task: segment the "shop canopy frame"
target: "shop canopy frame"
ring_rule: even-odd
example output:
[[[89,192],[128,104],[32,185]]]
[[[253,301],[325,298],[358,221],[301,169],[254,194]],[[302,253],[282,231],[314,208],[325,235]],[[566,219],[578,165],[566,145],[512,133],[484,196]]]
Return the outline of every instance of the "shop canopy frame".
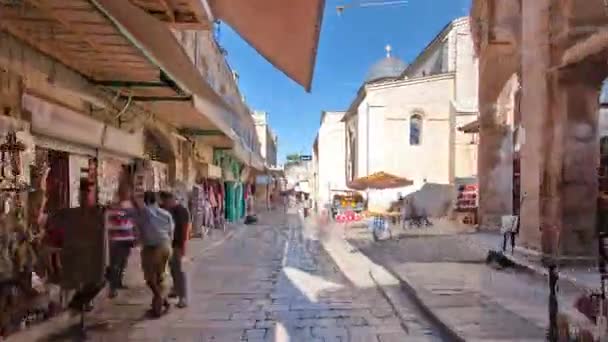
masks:
[[[241,144],[238,135],[226,120],[227,115],[235,116],[236,110],[225,101],[198,70],[170,27],[150,14],[155,0],[145,1],[109,0],[25,0],[14,3],[0,2],[0,28],[82,75],[92,84],[111,90],[130,102],[146,102],[144,107],[165,116],[177,112],[164,107],[179,108],[180,118],[169,117],[170,122],[179,121],[179,128],[220,130],[237,145]],[[222,20],[230,25],[266,59],[309,91],[311,86],[324,4],[324,0],[260,0],[256,1],[226,0],[219,1],[191,0],[191,4],[200,1],[203,5],[207,20]],[[247,159],[260,165],[257,155]]]

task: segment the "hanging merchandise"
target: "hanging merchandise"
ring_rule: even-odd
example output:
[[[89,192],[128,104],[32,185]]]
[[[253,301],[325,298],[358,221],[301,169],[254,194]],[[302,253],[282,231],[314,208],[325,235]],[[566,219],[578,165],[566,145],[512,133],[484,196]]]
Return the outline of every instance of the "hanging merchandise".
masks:
[[[31,188],[22,175],[27,173],[24,164],[24,154],[29,148],[20,140],[16,132],[11,131],[6,134],[6,139],[0,146],[1,171],[0,176],[0,336],[13,330],[16,322],[20,322],[28,310],[22,305],[38,294],[32,286],[33,272],[37,259],[34,247],[37,237],[31,229],[26,225],[25,204],[25,194]]]
[[[222,170],[222,175],[225,180],[232,181],[238,181],[240,177],[242,169],[241,163],[237,160],[229,153],[223,150],[214,150],[214,164],[219,165]]]
[[[207,183],[203,197],[203,226],[207,229],[213,228],[214,226],[214,218],[213,211],[210,200],[210,185]]]
[[[202,236],[203,216],[203,186],[199,184],[194,184],[192,192],[192,200],[190,208],[191,213],[192,217],[192,235],[196,237]]]
[[[118,191],[119,184],[121,183],[121,178],[123,174],[123,166],[122,162],[116,159],[108,158],[102,158],[99,160],[97,181],[98,183],[98,200],[100,204],[105,205],[112,203],[115,195]]]
[[[237,183],[237,194],[236,196],[237,206],[236,208],[238,217],[236,218],[239,220],[245,216],[245,201],[244,188],[243,183],[238,182],[240,183]]]
[[[189,207],[190,197],[191,196],[185,183],[181,181],[176,181],[174,185],[172,190],[177,202],[186,208],[188,208]]]
[[[209,188],[209,197],[212,210],[213,218],[213,224],[216,229],[225,229],[224,222],[224,215],[222,203],[222,195],[221,184],[213,180]]]

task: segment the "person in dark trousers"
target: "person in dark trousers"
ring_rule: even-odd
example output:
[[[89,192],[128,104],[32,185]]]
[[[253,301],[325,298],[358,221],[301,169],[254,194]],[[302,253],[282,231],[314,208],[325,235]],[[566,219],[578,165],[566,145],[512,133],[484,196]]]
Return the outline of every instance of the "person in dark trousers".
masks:
[[[131,251],[135,244],[136,239],[134,211],[134,205],[131,199],[132,196],[130,188],[125,184],[121,184],[118,193],[118,201],[109,206],[106,212],[106,229],[107,227],[110,243],[110,266],[108,272],[108,277],[110,288],[109,297],[114,298],[117,294],[117,290],[126,288],[123,280],[125,271]]]
[[[186,245],[188,240],[191,224],[190,215],[187,209],[182,205],[178,203],[174,195],[168,192],[161,192],[161,206],[171,213],[175,226],[175,232],[173,240],[173,254],[169,263],[173,282],[173,290],[170,297],[178,297],[177,308],[185,308],[187,305],[187,278],[184,270],[182,261],[186,251]]]

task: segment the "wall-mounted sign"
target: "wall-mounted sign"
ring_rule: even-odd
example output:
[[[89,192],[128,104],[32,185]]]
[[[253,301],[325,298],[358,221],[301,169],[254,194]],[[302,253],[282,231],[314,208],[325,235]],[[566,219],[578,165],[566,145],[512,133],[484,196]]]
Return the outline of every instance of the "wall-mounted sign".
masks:
[[[310,161],[312,160],[312,156],[308,155],[303,155],[301,156],[300,157],[300,161]]]

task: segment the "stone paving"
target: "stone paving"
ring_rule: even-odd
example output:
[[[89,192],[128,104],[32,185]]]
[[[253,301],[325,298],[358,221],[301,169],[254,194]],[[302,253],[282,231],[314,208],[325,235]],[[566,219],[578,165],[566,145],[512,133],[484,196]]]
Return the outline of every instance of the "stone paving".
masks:
[[[429,234],[422,236],[406,236],[397,240],[373,242],[369,233],[362,229],[355,228],[348,231],[347,238],[352,244],[376,263],[383,265],[407,283],[420,300],[443,322],[466,341],[483,340],[543,341],[546,328],[548,324],[548,290],[545,279],[537,274],[510,269],[500,270],[487,266],[484,261],[488,250],[492,247],[476,234],[446,234],[442,232],[435,235]],[[561,282],[559,290],[560,311],[577,316],[572,304],[581,291],[565,282]]]
[[[590,265],[588,261],[588,263],[564,265],[560,266],[558,271],[560,279],[567,282],[576,287],[582,290],[593,291],[598,291],[601,281],[601,277],[597,267],[593,261]],[[547,270],[542,265],[540,261],[541,258],[538,252],[535,253],[522,247],[516,246],[514,253],[509,250],[507,254],[510,259],[523,266],[539,274],[546,274]],[[502,235],[490,232],[475,234],[475,238],[482,244],[484,244],[494,249],[498,248],[502,242]]]
[[[349,245],[336,243],[337,239],[331,234],[302,223],[296,214],[285,215],[278,213],[272,215],[260,215],[260,222],[253,226],[238,226],[221,244],[197,254],[193,250],[202,250],[200,242],[193,243],[190,250],[194,257],[187,267],[190,277],[190,306],[185,309],[172,309],[170,313],[158,320],[147,320],[143,315],[149,304],[149,294],[138,279],[129,279],[130,284],[139,284],[110,304],[96,310],[89,319],[90,329],[88,341],[269,341],[283,342],[346,341],[378,342],[399,341],[440,341],[437,334],[406,298],[399,298],[399,308],[395,309],[369,277],[369,260],[357,252],[351,259]],[[72,340],[68,333],[54,336],[47,340],[60,341]],[[393,291],[393,297],[402,292]]]

